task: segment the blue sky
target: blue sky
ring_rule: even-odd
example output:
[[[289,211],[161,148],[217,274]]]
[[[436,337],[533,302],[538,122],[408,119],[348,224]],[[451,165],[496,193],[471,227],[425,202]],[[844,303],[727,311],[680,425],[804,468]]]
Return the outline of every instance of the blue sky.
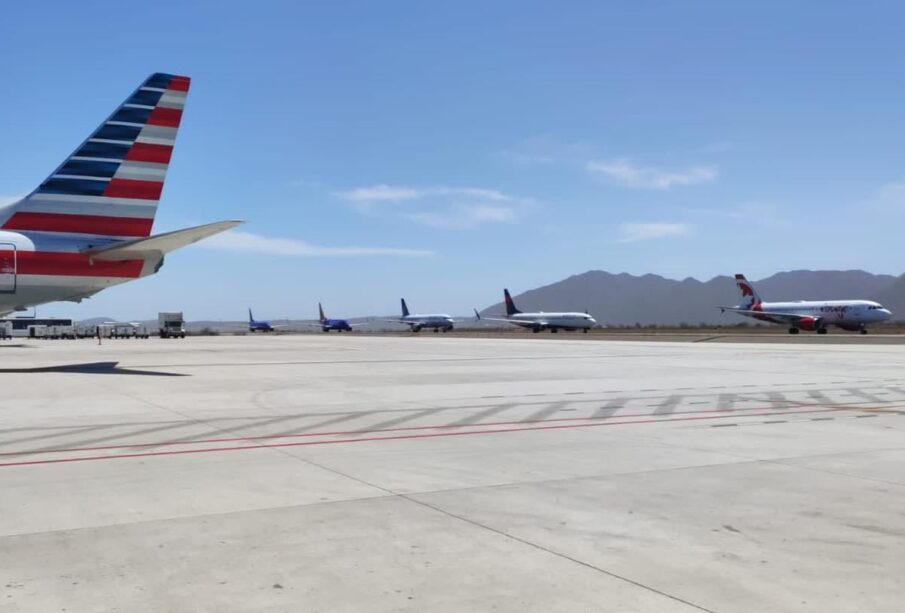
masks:
[[[901,222],[905,207],[905,86],[900,76],[905,56],[905,9],[897,3],[790,2],[456,2],[163,2],[11,3],[0,22],[2,58],[0,200],[30,192],[149,72],[189,74],[193,83],[154,231],[231,218],[248,220],[238,231],[170,255],[160,275],[103,292],[80,305],[45,305],[39,313],[130,318],[153,317],[158,310],[183,309],[189,318],[240,319],[249,305],[262,317],[313,317],[319,300],[337,317],[395,312],[401,295],[417,310],[461,313],[498,301],[503,285],[519,292],[591,269],[702,278],[742,271],[754,279],[794,268],[858,268],[897,275],[905,271]]]

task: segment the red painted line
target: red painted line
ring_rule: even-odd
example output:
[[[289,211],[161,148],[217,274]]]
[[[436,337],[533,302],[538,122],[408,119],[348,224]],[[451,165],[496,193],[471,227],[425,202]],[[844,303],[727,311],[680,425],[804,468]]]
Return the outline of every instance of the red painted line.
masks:
[[[728,415],[702,415],[671,419],[647,419],[617,422],[532,426],[521,428],[507,428],[424,434],[409,434],[381,437],[371,437],[291,442],[285,443],[245,445],[226,447],[212,447],[208,448],[98,456],[75,457],[45,460],[29,460],[14,462],[0,463],[0,467],[58,464],[91,461],[194,454],[257,449],[281,448],[381,441],[424,439],[446,437],[471,435],[585,428],[631,424],[680,422],[719,419],[724,419]],[[851,409],[832,408],[797,412],[801,413],[820,413],[847,410]],[[772,411],[752,414],[750,416],[768,416],[777,414]]]
[[[541,423],[576,422],[606,420],[615,425],[626,422],[620,420],[642,417],[652,417],[658,414],[652,413],[636,413],[618,417],[585,417],[555,418],[536,420],[517,420],[486,422],[467,424],[448,424],[376,429],[362,429],[303,433],[211,438],[176,441],[166,441],[98,446],[4,452],[0,452],[0,457],[72,452],[101,451],[120,449],[134,449],[158,447],[264,440],[275,440],[289,438],[307,438],[325,436],[344,436],[362,434],[451,429],[457,428],[499,426]],[[812,412],[808,410],[790,410],[772,409],[768,407],[739,408],[731,413],[720,410],[675,411],[656,421],[669,421],[671,415],[692,415],[713,413],[723,418],[734,416],[741,412],[773,410],[778,415],[783,415]],[[833,407],[840,410],[848,409],[860,410],[852,407]]]

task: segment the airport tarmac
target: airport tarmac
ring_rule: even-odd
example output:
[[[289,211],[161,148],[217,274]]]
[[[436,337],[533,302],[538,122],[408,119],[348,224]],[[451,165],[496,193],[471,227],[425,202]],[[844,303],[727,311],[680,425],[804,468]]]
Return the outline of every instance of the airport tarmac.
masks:
[[[592,342],[577,339],[467,338],[431,334],[418,337],[345,335],[212,337],[160,340],[6,342],[0,345],[0,493],[0,612],[101,611],[145,612],[580,611],[720,612],[839,611],[901,612],[905,601],[905,356],[901,347],[871,344]]]

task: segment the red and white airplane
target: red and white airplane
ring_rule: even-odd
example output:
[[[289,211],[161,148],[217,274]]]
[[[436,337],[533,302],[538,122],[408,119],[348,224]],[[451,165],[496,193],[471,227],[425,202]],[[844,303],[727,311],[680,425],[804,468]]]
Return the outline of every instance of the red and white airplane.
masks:
[[[891,318],[892,313],[877,302],[862,300],[806,301],[784,302],[763,302],[752,285],[742,274],[736,274],[735,279],[742,296],[742,303],[734,307],[720,307],[723,312],[728,311],[759,320],[789,326],[789,334],[797,334],[800,330],[815,331],[819,334],[827,334],[827,326],[834,325],[847,331],[858,331],[862,334],[867,334],[867,324],[881,322]]]
[[[163,266],[164,254],[235,226],[242,221],[225,221],[151,236],[151,231],[190,83],[189,77],[157,73],[145,80],[62,164],[28,196],[0,209],[0,313],[4,314],[53,301],[78,302],[106,288],[156,273]]]

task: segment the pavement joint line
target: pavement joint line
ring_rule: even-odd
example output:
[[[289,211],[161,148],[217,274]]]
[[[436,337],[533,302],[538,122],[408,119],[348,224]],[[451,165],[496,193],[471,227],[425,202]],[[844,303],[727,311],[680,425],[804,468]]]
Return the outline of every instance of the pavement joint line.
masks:
[[[303,457],[298,456],[285,449],[284,453],[305,463],[331,472],[335,474],[385,492],[391,497],[395,497],[481,529],[495,534],[506,539],[514,541],[605,575],[620,581],[625,582],[668,599],[681,603],[706,613],[718,613],[712,610],[638,581],[545,546],[514,535],[494,527],[456,513],[419,499],[414,496],[425,496],[431,493],[404,494],[391,489]],[[478,489],[485,486],[478,486],[478,488],[459,488],[443,491],[461,491],[467,489]],[[559,479],[556,481],[563,481],[571,479]]]
[[[399,494],[403,498],[432,509],[443,514],[507,538],[552,555],[566,560],[610,577],[627,583],[706,613],[715,613],[717,612],[680,597],[615,572],[607,570],[599,566],[543,545],[512,534],[476,520],[451,512],[436,505],[422,501],[407,495]]]

